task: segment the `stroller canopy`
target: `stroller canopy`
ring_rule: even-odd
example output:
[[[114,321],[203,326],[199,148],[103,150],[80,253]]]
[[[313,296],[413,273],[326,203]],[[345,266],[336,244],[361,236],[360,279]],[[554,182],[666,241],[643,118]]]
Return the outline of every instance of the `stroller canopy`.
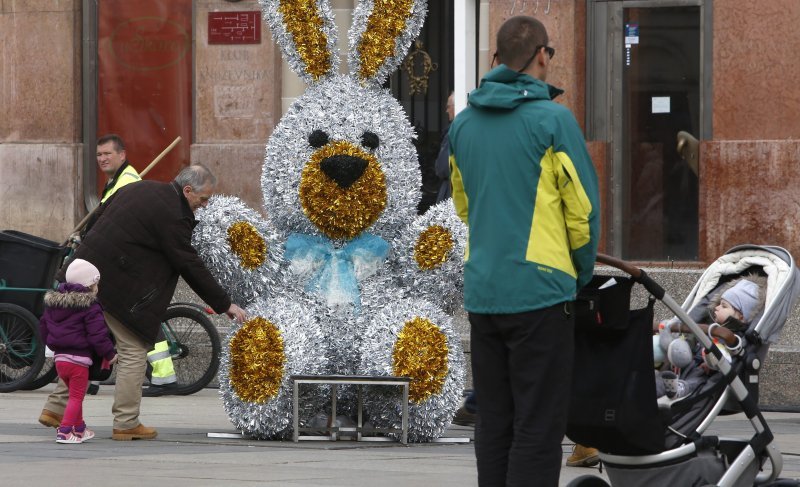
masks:
[[[787,251],[779,247],[768,246],[742,245],[733,248],[720,257],[705,270],[682,306],[686,310],[693,309],[713,291],[724,277],[729,276],[740,275],[755,267],[764,272],[767,277],[767,285],[765,307],[760,316],[753,319],[749,329],[757,331],[765,343],[776,343],[794,303],[800,292],[800,275],[792,257]]]

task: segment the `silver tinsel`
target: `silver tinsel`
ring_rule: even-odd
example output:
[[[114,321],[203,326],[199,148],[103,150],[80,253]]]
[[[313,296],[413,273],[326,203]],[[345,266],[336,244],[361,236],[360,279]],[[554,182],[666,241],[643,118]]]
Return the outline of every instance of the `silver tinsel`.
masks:
[[[241,328],[241,324],[235,324],[225,339],[222,349],[219,378],[221,395],[226,412],[234,426],[247,435],[260,439],[281,439],[290,438],[292,431],[293,409],[292,399],[293,391],[289,377],[294,374],[323,374],[327,369],[327,357],[319,345],[324,338],[311,310],[312,305],[300,297],[274,297],[268,300],[260,300],[247,308],[248,318],[258,316],[266,319],[278,327],[283,338],[285,359],[285,370],[277,396],[264,403],[248,402],[239,397],[232,386],[230,376],[231,364],[230,341]],[[317,390],[307,388],[302,390],[301,403],[304,407],[300,418],[307,418],[323,408],[326,401],[326,395]]]
[[[427,13],[427,0],[414,0],[411,15],[408,20],[405,28],[395,42],[394,55],[386,59],[380,67],[371,82],[376,86],[381,86],[386,80],[397,68],[405,57],[411,44],[419,35]],[[361,67],[361,53],[359,48],[367,28],[367,22],[374,9],[374,0],[361,0],[355,8],[353,14],[353,21],[348,34],[348,65],[351,73],[358,74]]]
[[[438,304],[448,315],[463,307],[463,263],[467,239],[467,227],[456,215],[452,200],[449,199],[431,207],[424,215],[416,218],[392,244],[391,265],[400,279],[400,286],[411,296],[416,296]],[[421,269],[415,257],[415,247],[421,233],[435,224],[440,226],[450,233],[453,245],[443,263],[430,270]]]
[[[310,49],[310,46],[299,46],[292,34],[287,28],[287,21],[280,12],[279,8],[281,0],[259,0],[263,13],[263,17],[269,26],[274,40],[279,47],[290,68],[306,83],[311,83],[315,81],[306,64],[299,53],[298,47],[306,51]],[[326,51],[329,66],[328,75],[338,72],[340,62],[337,45],[337,29],[334,19],[334,15],[328,0],[316,0],[317,13],[322,21],[322,32],[327,40]]]
[[[290,374],[393,374],[396,348],[404,353],[415,348],[402,346],[416,339],[434,360],[433,380],[417,379],[410,409],[409,440],[426,441],[442,435],[459,405],[464,384],[465,362],[459,337],[442,305],[450,311],[460,304],[461,267],[467,231],[455,217],[452,206],[435,206],[422,218],[415,218],[421,180],[414,142],[415,134],[399,102],[380,84],[396,69],[421,29],[427,7],[426,0],[411,0],[411,16],[397,15],[374,28],[393,33],[402,26],[393,45],[380,40],[362,53],[357,46],[366,34],[369,15],[375,8],[375,0],[363,0],[355,10],[349,52],[351,75],[333,74],[337,71],[336,28],[328,0],[285,1],[259,0],[274,37],[292,69],[309,84],[308,90],[293,103],[269,138],[261,178],[266,220],[234,199],[217,199],[200,215],[202,224],[197,233],[197,247],[216,276],[243,299],[256,298],[247,310],[250,317],[261,317],[278,327],[282,341],[285,364],[277,394],[272,397],[257,387],[265,382],[276,388],[275,380],[257,381],[260,371],[278,371],[272,365],[241,374],[241,364],[274,363],[259,355],[259,343],[248,342],[254,361],[236,336],[242,325],[235,325],[225,342],[220,370],[220,390],[226,411],[235,426],[255,438],[286,438],[291,434],[292,410]],[[380,174],[385,181],[386,201],[382,201],[382,191],[346,193],[354,207],[368,200],[377,211],[362,217],[363,227],[355,219],[344,222],[359,231],[375,234],[395,246],[386,262],[379,261],[367,272],[355,265],[362,306],[343,304],[330,306],[317,295],[306,295],[304,280],[290,272],[282,253],[289,234],[322,235],[327,220],[317,218],[316,225],[304,211],[300,187],[326,188],[327,179],[302,178],[307,164],[323,150],[331,148],[369,156],[372,170],[377,166],[370,189],[380,188]],[[248,221],[268,243],[268,258],[261,269],[243,272],[225,242],[227,225],[236,220]],[[414,259],[414,245],[419,235],[432,225],[439,225],[452,234],[453,246],[442,265],[423,273]],[[400,426],[400,406],[380,388],[366,393],[365,411],[374,427]],[[324,417],[330,407],[329,387],[310,388],[302,390],[300,422],[307,424]],[[388,53],[368,80],[357,79],[364,52]],[[338,412],[355,415],[356,399],[352,389],[340,388]],[[312,148],[308,136],[315,131],[324,131],[329,143]],[[341,249],[351,241],[327,229],[328,234],[335,235],[334,248]],[[298,23],[298,18],[319,19],[321,32],[314,32],[309,23]],[[328,66],[325,56],[330,56],[330,69],[323,75],[314,75],[312,70]],[[363,136],[369,131],[380,140],[376,148]],[[428,364],[413,354],[402,363]],[[390,1],[392,8],[410,4]],[[313,196],[324,202],[328,192]],[[297,18],[285,18],[281,12],[293,13]]]
[[[279,231],[285,235],[291,232],[318,235],[322,234],[306,216],[299,200],[299,190],[302,171],[314,152],[307,137],[315,130],[326,131],[331,141],[342,140],[360,146],[363,133],[370,130],[379,137],[380,145],[374,152],[385,176],[388,201],[382,214],[368,232],[378,234],[390,242],[414,218],[420,194],[421,179],[415,147],[412,142],[415,135],[401,106],[388,90],[364,87],[352,78],[341,75],[311,86],[289,109],[273,132],[268,142],[261,180],[266,212]]]
[[[206,207],[198,210],[196,216],[199,222],[193,231],[192,244],[212,274],[230,294],[233,302],[245,307],[258,296],[263,295],[283,280],[280,265],[283,260],[283,246],[274,230],[270,228],[262,216],[246,206],[237,197],[214,195]],[[237,222],[246,222],[252,225],[264,241],[266,248],[266,259],[260,266],[249,270],[232,251],[228,236],[228,227]]]
[[[465,381],[465,362],[460,337],[453,327],[451,317],[429,302],[421,299],[402,299],[386,296],[384,306],[374,306],[376,310],[365,324],[361,341],[361,360],[363,373],[371,375],[394,375],[392,354],[400,331],[405,323],[415,317],[425,318],[437,326],[447,339],[447,359],[448,371],[441,391],[418,403],[409,402],[409,441],[418,442],[428,441],[440,436],[450,424],[460,404]],[[401,410],[394,390],[384,391],[372,389],[365,394],[364,407],[370,422],[377,427],[399,427],[401,423]]]

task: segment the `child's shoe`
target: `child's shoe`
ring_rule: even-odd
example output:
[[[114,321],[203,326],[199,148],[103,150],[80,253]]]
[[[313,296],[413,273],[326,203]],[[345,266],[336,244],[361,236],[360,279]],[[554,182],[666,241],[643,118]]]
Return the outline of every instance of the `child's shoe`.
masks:
[[[57,443],[66,444],[78,444],[82,442],[81,437],[75,434],[72,427],[59,427],[58,429],[56,441]]]
[[[76,426],[73,430],[73,434],[81,438],[81,442],[85,442],[90,440],[95,437],[95,433],[84,425],[80,426],[81,427]]]

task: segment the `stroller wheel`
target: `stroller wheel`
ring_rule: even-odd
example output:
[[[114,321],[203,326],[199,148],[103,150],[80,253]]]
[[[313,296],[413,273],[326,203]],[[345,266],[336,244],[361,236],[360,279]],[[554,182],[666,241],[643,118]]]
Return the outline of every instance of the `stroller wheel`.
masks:
[[[590,475],[584,475],[574,479],[567,484],[566,487],[610,487],[608,483],[603,480],[602,478]]]

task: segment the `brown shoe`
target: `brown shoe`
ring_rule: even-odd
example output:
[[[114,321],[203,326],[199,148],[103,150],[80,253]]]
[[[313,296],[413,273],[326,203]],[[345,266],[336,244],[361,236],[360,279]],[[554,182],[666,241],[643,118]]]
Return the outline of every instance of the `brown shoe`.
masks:
[[[128,441],[140,439],[154,439],[157,435],[157,430],[141,424],[134,428],[122,430],[118,429],[113,429],[112,439],[120,441]]]
[[[596,465],[600,462],[599,453],[597,449],[576,444],[573,450],[572,455],[567,458],[566,462],[566,466],[575,467],[592,467]]]
[[[48,410],[43,409],[38,420],[40,424],[47,427],[58,428],[62,420],[63,416]]]
[[[478,414],[470,412],[463,406],[458,409],[452,421],[453,424],[464,426],[475,426],[477,415]]]

